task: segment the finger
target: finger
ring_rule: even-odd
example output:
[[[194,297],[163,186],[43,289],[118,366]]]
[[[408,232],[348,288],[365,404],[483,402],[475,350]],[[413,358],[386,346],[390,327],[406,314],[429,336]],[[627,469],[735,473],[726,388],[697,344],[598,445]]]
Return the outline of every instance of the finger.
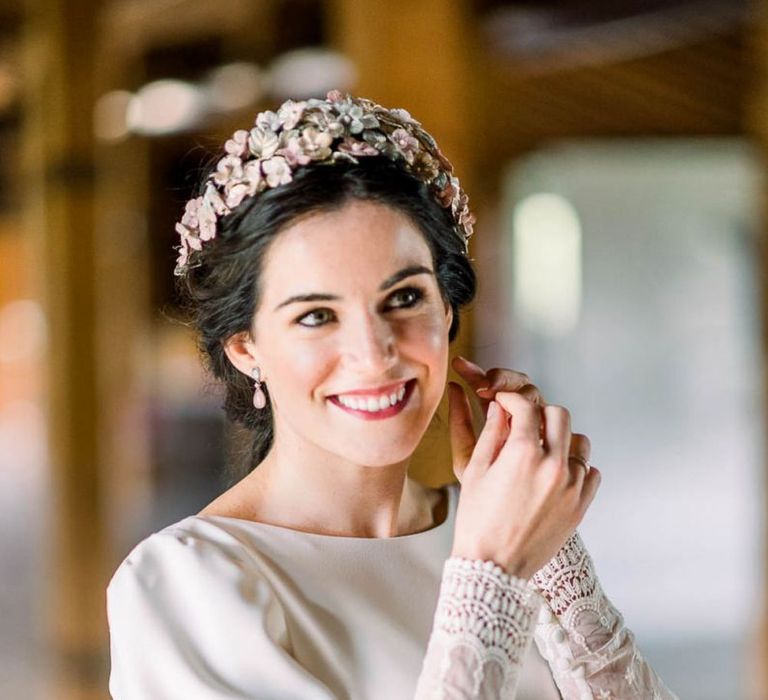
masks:
[[[568,457],[571,439],[570,420],[570,414],[564,407],[553,405],[548,405],[543,408],[544,424],[544,446],[548,453],[560,457],[565,461]]]
[[[597,467],[592,466],[589,471],[585,476],[581,493],[581,503],[582,513],[586,511],[594,499],[602,479],[602,475],[600,471]]]
[[[449,427],[453,469],[457,479],[461,481],[464,470],[472,456],[476,440],[469,401],[463,388],[455,382],[448,382],[449,406]]]
[[[532,385],[530,378],[525,374],[512,369],[498,368],[492,368],[486,372],[487,387],[481,387],[477,389],[478,395],[492,399],[494,394],[500,391],[520,391],[522,388],[530,385],[537,391],[539,390]]]
[[[506,441],[508,430],[508,421],[506,413],[497,402],[491,401],[489,407],[486,422],[477,441],[472,457],[471,463],[474,468],[485,470],[493,464]]]
[[[589,439],[585,434],[572,433],[569,454],[578,456],[588,461],[591,454],[591,444]]]
[[[494,400],[506,411],[511,415],[510,436],[519,439],[529,439],[538,445],[540,440],[542,417],[540,408],[515,392],[499,392]]]
[[[467,383],[474,391],[483,386],[488,386],[488,382],[485,371],[478,365],[459,355],[458,355],[450,362],[453,368]]]
[[[585,479],[591,469],[591,467],[586,459],[580,456],[576,455],[572,451],[568,458],[569,472],[570,476],[569,485],[575,488],[577,492],[581,493]]]

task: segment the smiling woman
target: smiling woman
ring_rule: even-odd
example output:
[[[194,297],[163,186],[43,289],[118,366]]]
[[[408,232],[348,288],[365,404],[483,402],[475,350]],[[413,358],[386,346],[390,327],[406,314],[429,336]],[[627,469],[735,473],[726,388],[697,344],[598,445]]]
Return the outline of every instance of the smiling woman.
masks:
[[[458,332],[460,311],[475,295],[475,277],[466,249],[473,221],[458,180],[434,141],[408,113],[330,92],[327,100],[289,101],[276,112],[258,114],[253,130],[236,132],[177,226],[181,241],[176,272],[200,335],[200,347],[210,370],[226,387],[225,413],[253,433],[248,473],[206,507],[140,542],[116,571],[107,592],[112,651],[111,693],[116,700],[291,698],[306,699],[511,698],[528,688],[539,700],[558,697],[552,677],[565,698],[674,698],[639,654],[621,616],[602,592],[591,560],[575,530],[597,491],[601,473],[589,465],[589,439],[571,432],[567,409],[546,405],[526,376],[508,369],[483,370],[458,358],[453,363],[488,413],[481,435],[474,436],[468,397],[456,383],[450,389],[450,423],[455,472],[461,483],[431,490],[408,478],[408,466],[445,392],[451,342]],[[528,654],[538,614],[537,653]],[[553,672],[535,685],[536,671],[548,668]]]

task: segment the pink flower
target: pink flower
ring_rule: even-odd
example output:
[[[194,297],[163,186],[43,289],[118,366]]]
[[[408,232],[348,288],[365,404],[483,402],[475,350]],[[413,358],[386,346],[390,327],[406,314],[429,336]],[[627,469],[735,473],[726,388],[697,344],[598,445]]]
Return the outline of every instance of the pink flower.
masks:
[[[182,244],[179,249],[179,254],[176,261],[176,267],[173,274],[179,275],[183,273],[183,269],[187,264],[189,256],[190,251],[183,238],[182,240]]]
[[[362,141],[348,137],[337,146],[338,151],[344,152],[354,156],[374,156],[379,155],[379,151],[371,145],[363,141]]]
[[[252,160],[245,164],[243,172],[247,189],[247,194],[251,196],[261,189],[262,184],[264,184],[264,180],[261,168],[261,162],[258,160]]]
[[[454,198],[456,194],[456,191],[452,183],[449,182],[438,194],[438,198],[442,206],[446,208],[452,205]]]
[[[275,153],[282,156],[283,156],[289,164],[290,166],[294,168],[300,165],[305,165],[311,161],[311,157],[303,151],[300,141],[298,137],[287,139],[286,145]]]
[[[203,197],[197,197],[188,201],[185,206],[185,211],[180,222],[186,227],[192,229],[197,229],[199,225],[199,210],[203,202]]]
[[[223,158],[218,162],[216,171],[213,175],[213,180],[219,185],[224,186],[228,181],[241,179],[242,175],[242,162],[240,158],[236,156],[230,155]]]
[[[337,89],[329,90],[326,97],[327,101],[334,103],[343,100],[344,96],[342,92]]]
[[[224,215],[229,213],[229,210],[226,205],[219,192],[213,184],[209,182],[206,187],[203,197],[203,203],[214,211],[218,215]]]
[[[182,224],[178,223],[176,225],[176,230],[180,235],[182,244],[187,246],[196,250],[201,250],[202,248],[199,237],[199,233],[196,228],[192,229],[186,227]]]
[[[237,182],[232,184],[227,188],[226,195],[226,202],[227,206],[233,208],[239,205],[244,198],[248,193],[248,185],[244,182]]]
[[[239,157],[245,154],[247,149],[248,131],[242,129],[235,132],[231,139],[225,142],[225,150],[230,155]]]
[[[279,185],[289,183],[292,179],[292,175],[291,170],[285,158],[281,156],[275,156],[268,160],[262,161],[261,166],[269,187],[276,187]]]
[[[398,128],[393,131],[390,137],[393,142],[402,154],[408,163],[413,163],[415,155],[419,147],[419,142],[413,137],[403,128]]]
[[[200,240],[205,241],[213,239],[216,233],[216,215],[212,208],[204,203],[198,210],[199,226],[199,236]]]

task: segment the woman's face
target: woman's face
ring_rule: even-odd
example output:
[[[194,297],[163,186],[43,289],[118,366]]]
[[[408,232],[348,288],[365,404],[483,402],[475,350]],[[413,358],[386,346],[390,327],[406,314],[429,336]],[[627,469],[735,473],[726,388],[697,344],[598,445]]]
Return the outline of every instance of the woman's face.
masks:
[[[282,231],[270,246],[265,257],[261,281],[261,298],[252,329],[254,363],[259,365],[272,397],[277,439],[303,440],[353,463],[375,466],[395,463],[409,458],[426,430],[443,394],[447,373],[451,308],[441,298],[428,245],[416,225],[400,211],[378,203],[354,200],[338,210],[308,215]]]

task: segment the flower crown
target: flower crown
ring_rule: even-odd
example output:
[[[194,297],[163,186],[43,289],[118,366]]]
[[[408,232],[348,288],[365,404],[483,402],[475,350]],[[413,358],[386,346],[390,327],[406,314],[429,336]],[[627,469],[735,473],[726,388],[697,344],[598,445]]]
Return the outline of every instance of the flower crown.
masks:
[[[311,163],[359,162],[360,157],[383,156],[402,165],[405,170],[427,184],[431,193],[444,208],[450,207],[456,233],[462,240],[466,254],[475,219],[469,210],[466,196],[453,172],[452,166],[439,149],[433,137],[404,109],[387,109],[369,100],[349,96],[335,90],[328,93],[326,99],[288,100],[275,111],[265,111],[258,114],[253,129],[237,131],[225,144],[226,156],[220,159],[215,170],[208,176],[202,195],[188,201],[183,216],[176,226],[181,242],[174,275],[183,276],[195,263],[195,251],[201,251],[204,243],[215,238],[218,218],[227,215],[246,198],[290,182],[296,169]]]

